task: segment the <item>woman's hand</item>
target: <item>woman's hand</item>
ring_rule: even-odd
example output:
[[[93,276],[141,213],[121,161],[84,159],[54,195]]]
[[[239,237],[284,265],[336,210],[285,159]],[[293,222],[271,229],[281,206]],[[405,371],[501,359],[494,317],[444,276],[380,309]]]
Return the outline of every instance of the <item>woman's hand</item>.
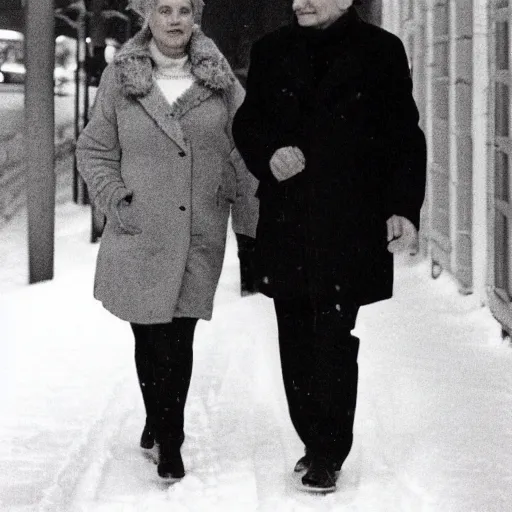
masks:
[[[112,198],[113,203],[111,210],[112,218],[114,225],[115,232],[119,234],[136,235],[142,233],[141,229],[136,226],[130,221],[128,213],[130,208],[133,195],[131,191],[121,191]]]
[[[418,245],[418,234],[414,225],[406,218],[401,216],[394,215],[387,220],[387,231],[388,251],[392,253],[399,253],[412,248],[417,253]]]
[[[126,215],[131,207],[129,203],[125,200],[122,200],[118,205],[117,210],[117,214],[119,221],[118,227],[121,233],[121,234],[136,235],[142,233],[141,229],[136,226],[132,224],[128,216],[128,221]]]
[[[300,148],[287,146],[276,150],[270,161],[270,168],[276,179],[280,182],[290,178],[303,171],[305,167],[305,158]]]

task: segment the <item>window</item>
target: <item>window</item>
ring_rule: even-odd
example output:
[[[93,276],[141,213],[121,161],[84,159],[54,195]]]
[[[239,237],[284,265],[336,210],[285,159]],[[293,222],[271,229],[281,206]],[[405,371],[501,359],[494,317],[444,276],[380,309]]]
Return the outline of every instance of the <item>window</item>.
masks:
[[[509,85],[499,82],[496,83],[495,96],[495,132],[496,136],[504,137],[508,137],[509,133]]]
[[[508,233],[509,228],[508,223],[508,216],[498,212],[495,219],[495,231],[494,235],[495,245],[494,249],[495,253],[495,286],[501,293],[500,295],[504,298],[509,295],[508,290],[509,273],[508,256],[508,242],[509,238]]]
[[[509,25],[508,21],[498,21],[496,24],[496,70],[509,70]]]
[[[493,195],[494,213],[491,220],[492,224],[491,235],[493,239],[492,248],[494,252],[494,274],[493,284],[495,293],[491,299],[491,307],[499,319],[510,329],[512,325],[512,311],[510,307],[512,292],[510,267],[512,254],[509,245],[511,239],[512,214],[510,172],[511,133],[510,126],[510,88],[512,84],[512,76],[510,70],[510,29],[512,17],[512,10],[509,0],[493,0],[490,23],[491,41],[490,57],[491,61],[491,88],[494,122],[494,130],[491,136],[491,145],[494,149],[490,156],[491,160],[490,175],[494,182],[493,187]]]
[[[509,201],[509,188],[510,184],[509,179],[509,158],[508,154],[502,151],[495,151],[495,198],[508,203]]]

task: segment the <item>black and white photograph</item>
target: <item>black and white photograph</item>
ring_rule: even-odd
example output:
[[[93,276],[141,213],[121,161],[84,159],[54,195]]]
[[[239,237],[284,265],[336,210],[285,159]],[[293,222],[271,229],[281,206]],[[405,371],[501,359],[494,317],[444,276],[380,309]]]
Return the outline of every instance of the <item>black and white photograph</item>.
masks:
[[[512,110],[512,3],[507,0],[0,0],[0,512],[506,512],[512,509]]]

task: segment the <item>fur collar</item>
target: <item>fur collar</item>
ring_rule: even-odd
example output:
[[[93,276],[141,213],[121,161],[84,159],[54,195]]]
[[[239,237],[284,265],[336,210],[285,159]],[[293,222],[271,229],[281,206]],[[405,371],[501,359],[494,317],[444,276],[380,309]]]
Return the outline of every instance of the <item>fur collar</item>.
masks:
[[[114,61],[117,80],[124,95],[128,97],[144,97],[150,92],[153,86],[152,72],[154,64],[149,49],[149,43],[151,36],[149,28],[144,28],[128,41],[116,55]],[[189,56],[192,67],[192,72],[199,84],[215,91],[222,91],[228,89],[235,81],[235,77],[227,61],[213,41],[209,38],[196,26],[193,31],[189,45]]]

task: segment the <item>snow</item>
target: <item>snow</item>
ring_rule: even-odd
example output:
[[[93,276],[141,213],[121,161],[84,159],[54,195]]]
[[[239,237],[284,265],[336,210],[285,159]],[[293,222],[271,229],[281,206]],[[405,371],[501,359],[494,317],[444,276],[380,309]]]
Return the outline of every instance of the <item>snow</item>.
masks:
[[[130,327],[106,312],[92,297],[94,263],[98,247],[89,243],[89,208],[63,202],[57,208],[55,279],[28,287],[25,217],[21,215],[0,231],[0,387],[0,511],[160,512],[247,511],[298,512],[315,511],[422,512],[503,512],[512,509],[512,349],[501,339],[499,323],[472,297],[460,296],[448,274],[432,281],[427,263],[410,257],[397,257],[395,298],[361,309],[355,332],[361,338],[359,395],[354,447],[342,470],[337,493],[316,497],[297,490],[290,470],[303,451],[289,421],[281,378],[272,301],[260,295],[241,299],[234,236],[229,236],[226,258],[212,321],[198,323],[193,378],[186,411],[186,441],[182,451],[188,476],[171,487],[158,479],[153,461],[141,454],[137,443],[145,418],[136,380]]]

